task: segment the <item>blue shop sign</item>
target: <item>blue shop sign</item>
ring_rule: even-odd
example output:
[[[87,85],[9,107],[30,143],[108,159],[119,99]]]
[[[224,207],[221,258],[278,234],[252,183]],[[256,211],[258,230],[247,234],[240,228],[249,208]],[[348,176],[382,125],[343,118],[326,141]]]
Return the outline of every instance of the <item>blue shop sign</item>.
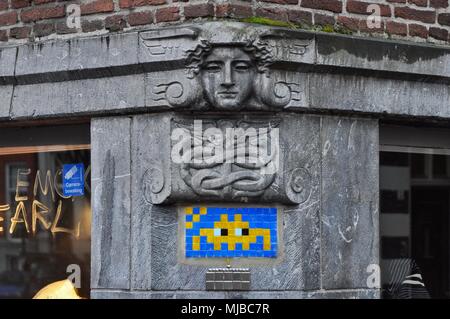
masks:
[[[81,164],[63,164],[63,192],[64,196],[84,196],[84,166],[81,162]]]

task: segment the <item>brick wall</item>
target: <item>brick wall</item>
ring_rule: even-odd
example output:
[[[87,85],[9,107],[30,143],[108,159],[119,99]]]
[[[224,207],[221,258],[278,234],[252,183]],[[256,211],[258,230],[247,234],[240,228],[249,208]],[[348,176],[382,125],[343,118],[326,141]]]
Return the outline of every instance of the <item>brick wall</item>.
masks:
[[[60,38],[147,28],[151,25],[178,23],[194,19],[219,19],[230,18],[239,19],[258,16],[288,22],[309,29],[330,31],[341,30],[350,31],[354,34],[398,39],[403,38],[414,41],[450,44],[450,9],[449,0],[295,0],[177,0],[78,0],[74,1],[54,0],[0,0],[0,46],[18,42],[36,41],[51,38]],[[369,29],[367,22],[369,15],[366,8],[371,4],[379,4],[381,11],[381,26]],[[81,15],[79,28],[69,28],[66,23],[68,15],[67,11],[69,4],[79,4]]]

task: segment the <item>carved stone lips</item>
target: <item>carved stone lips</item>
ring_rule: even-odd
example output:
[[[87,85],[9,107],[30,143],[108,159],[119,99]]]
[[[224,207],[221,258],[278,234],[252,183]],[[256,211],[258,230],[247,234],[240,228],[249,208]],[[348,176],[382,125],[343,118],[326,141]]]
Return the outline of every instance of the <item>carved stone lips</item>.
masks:
[[[223,92],[219,92],[218,95],[228,98],[233,98],[237,96],[238,92],[224,91]]]

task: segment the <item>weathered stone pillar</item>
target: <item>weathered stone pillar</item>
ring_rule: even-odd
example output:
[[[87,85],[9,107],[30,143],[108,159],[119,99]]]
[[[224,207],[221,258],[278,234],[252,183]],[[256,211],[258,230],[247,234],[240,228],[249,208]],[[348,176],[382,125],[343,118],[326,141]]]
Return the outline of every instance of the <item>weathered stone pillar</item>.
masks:
[[[145,82],[145,105],[149,108],[147,113],[96,119],[92,121],[92,186],[93,192],[92,297],[97,298],[111,297],[190,298],[244,297],[257,298],[378,297],[380,292],[367,284],[369,264],[378,264],[378,120],[304,113],[310,102],[309,74],[301,65],[312,63],[316,57],[315,42],[312,35],[279,29],[257,28],[246,25],[227,23],[211,23],[192,27],[183,27],[140,33],[139,60],[148,67]],[[209,269],[227,267],[250,272],[250,285],[233,286],[239,280],[206,282]],[[315,91],[320,84],[315,77]]]

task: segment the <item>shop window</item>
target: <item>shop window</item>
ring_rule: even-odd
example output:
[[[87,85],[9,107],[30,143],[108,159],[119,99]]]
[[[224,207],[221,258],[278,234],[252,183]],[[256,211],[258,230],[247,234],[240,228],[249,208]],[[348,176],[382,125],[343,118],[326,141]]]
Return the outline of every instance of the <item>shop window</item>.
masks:
[[[90,148],[89,125],[60,125],[22,128],[1,128],[0,143],[0,298],[54,298],[89,297],[90,267],[90,237],[91,217],[90,194]]]
[[[380,132],[381,149],[380,156],[380,220],[382,291],[384,298],[450,298],[450,150],[450,130],[425,128],[421,127],[413,128],[382,126]]]

